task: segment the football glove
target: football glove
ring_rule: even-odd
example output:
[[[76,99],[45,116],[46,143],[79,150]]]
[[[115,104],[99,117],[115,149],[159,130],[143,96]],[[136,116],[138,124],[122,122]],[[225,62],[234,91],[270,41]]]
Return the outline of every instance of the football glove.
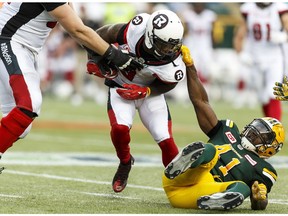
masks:
[[[144,68],[144,65],[135,59],[133,56],[126,52],[125,54],[125,50],[117,49],[114,45],[110,45],[108,49],[106,51],[103,56],[108,62],[108,64],[112,64],[119,68],[121,70],[126,72],[135,71],[136,69],[140,70]]]
[[[87,73],[90,74],[97,76],[101,78],[114,79],[118,74],[118,70],[114,65],[110,65],[108,64],[106,59],[103,59],[103,57],[95,54],[96,55],[88,55],[88,61],[86,65],[87,69]]]
[[[190,51],[188,47],[184,45],[182,45],[181,48],[182,55],[182,59],[186,66],[192,66],[194,63],[190,53]]]
[[[275,86],[273,88],[273,94],[275,95],[275,99],[282,101],[288,101],[288,79],[286,75],[284,78],[284,79],[283,83],[279,82],[275,82]]]
[[[259,185],[258,181],[255,181],[252,186],[251,189],[253,199],[257,201],[264,200],[267,198],[267,189],[265,185],[266,184],[260,183]]]
[[[127,100],[135,100],[144,98],[150,95],[151,91],[152,90],[148,87],[142,87],[135,84],[123,84],[123,88],[119,88],[116,90],[119,95],[123,98]]]

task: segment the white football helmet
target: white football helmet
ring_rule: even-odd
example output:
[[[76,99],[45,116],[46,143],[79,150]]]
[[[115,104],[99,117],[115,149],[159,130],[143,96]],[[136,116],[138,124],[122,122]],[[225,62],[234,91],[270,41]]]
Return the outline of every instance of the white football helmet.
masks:
[[[149,50],[153,48],[154,56],[161,59],[165,57],[165,56],[169,56],[173,57],[177,52],[179,52],[182,44],[182,40],[184,31],[184,28],[180,19],[175,13],[169,10],[158,10],[151,14],[146,26],[145,39],[145,44]]]
[[[244,148],[257,154],[262,158],[268,158],[274,155],[281,150],[285,139],[285,132],[283,126],[281,122],[274,118],[269,117],[260,118],[254,119],[251,123],[246,126],[241,134],[241,144]]]

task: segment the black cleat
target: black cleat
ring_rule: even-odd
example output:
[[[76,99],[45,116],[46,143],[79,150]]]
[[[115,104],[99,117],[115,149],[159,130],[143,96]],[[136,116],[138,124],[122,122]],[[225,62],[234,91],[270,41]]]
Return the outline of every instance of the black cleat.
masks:
[[[112,183],[113,190],[118,193],[125,189],[125,188],[127,184],[128,177],[132,166],[134,163],[134,159],[131,155],[131,157],[128,163],[126,164],[124,164],[120,163],[118,167],[117,171],[114,176]]]

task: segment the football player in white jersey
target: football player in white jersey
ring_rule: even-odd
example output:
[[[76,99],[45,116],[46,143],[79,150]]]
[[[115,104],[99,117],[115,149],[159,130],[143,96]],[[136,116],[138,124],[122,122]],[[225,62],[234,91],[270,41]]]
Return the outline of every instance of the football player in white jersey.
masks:
[[[212,33],[214,22],[216,21],[217,17],[216,13],[206,7],[205,3],[201,2],[196,3],[190,3],[191,9],[183,12],[183,18],[187,24],[187,28],[188,32],[184,38],[184,44],[191,50],[193,50],[193,57],[197,65],[197,70],[200,78],[205,84],[208,80],[209,76],[209,62],[212,62],[214,58],[213,55]]]
[[[92,29],[84,25],[80,18],[76,14],[71,6],[67,3],[32,3],[8,2],[3,4],[0,10],[0,79],[1,83],[0,88],[0,100],[2,115],[0,130],[0,156],[20,138],[25,137],[31,128],[31,124],[35,118],[39,115],[42,102],[42,97],[40,89],[40,75],[36,69],[37,59],[38,53],[41,49],[52,28],[59,22],[76,41],[82,45],[88,47],[106,58],[119,67],[128,70],[141,67],[142,66],[129,56],[116,49],[105,41]]]
[[[246,3],[242,4],[240,9],[245,21],[239,28],[234,38],[234,45],[237,52],[242,54],[239,56],[250,56],[248,60],[247,58],[242,58],[249,66],[251,78],[251,85],[255,87],[259,97],[259,101],[261,102],[264,115],[268,117],[273,117],[281,121],[282,109],[280,101],[275,99],[272,90],[275,82],[283,79],[284,73],[284,63],[283,44],[288,42],[287,32],[288,30],[288,5],[280,2],[268,3]],[[245,55],[242,53],[248,53]],[[244,41],[245,43],[245,49],[244,46]]]
[[[130,131],[136,111],[137,110],[144,125],[158,144],[162,152],[162,160],[164,167],[177,155],[178,149],[174,141],[172,134],[172,125],[171,118],[164,94],[174,88],[178,83],[184,79],[186,72],[186,68],[181,56],[181,48],[184,29],[179,17],[173,12],[169,10],[158,10],[150,15],[145,13],[137,15],[127,24],[117,24],[105,26],[97,30],[98,34],[109,43],[117,43],[124,49],[135,55],[137,59],[145,64],[144,69],[132,71],[128,73],[119,71],[114,78],[105,79],[105,84],[109,87],[108,110],[108,114],[111,126],[111,138],[120,162],[119,166],[112,183],[114,192],[121,192],[126,186],[129,173],[134,160],[130,152]],[[91,55],[90,60],[87,65],[87,69],[89,73],[101,75],[99,71],[99,65]]]

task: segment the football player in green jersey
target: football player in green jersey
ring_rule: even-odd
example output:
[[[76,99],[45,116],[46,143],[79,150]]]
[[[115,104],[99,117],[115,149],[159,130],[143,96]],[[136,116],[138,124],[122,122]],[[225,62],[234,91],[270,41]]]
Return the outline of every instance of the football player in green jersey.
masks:
[[[268,203],[268,194],[277,178],[277,173],[273,166],[265,160],[280,151],[285,138],[284,126],[276,119],[268,117],[255,119],[250,123],[240,132],[236,124],[230,120],[219,120],[209,103],[207,94],[199,80],[188,48],[183,45],[182,50],[183,59],[187,67],[187,84],[190,99],[194,107],[200,128],[209,138],[208,143],[198,142],[194,142],[186,146],[170,163],[165,169],[163,176],[163,188],[172,206],[181,208],[220,209],[227,210],[232,209],[242,204],[245,198],[250,196],[251,208],[255,210],[264,210]]]

